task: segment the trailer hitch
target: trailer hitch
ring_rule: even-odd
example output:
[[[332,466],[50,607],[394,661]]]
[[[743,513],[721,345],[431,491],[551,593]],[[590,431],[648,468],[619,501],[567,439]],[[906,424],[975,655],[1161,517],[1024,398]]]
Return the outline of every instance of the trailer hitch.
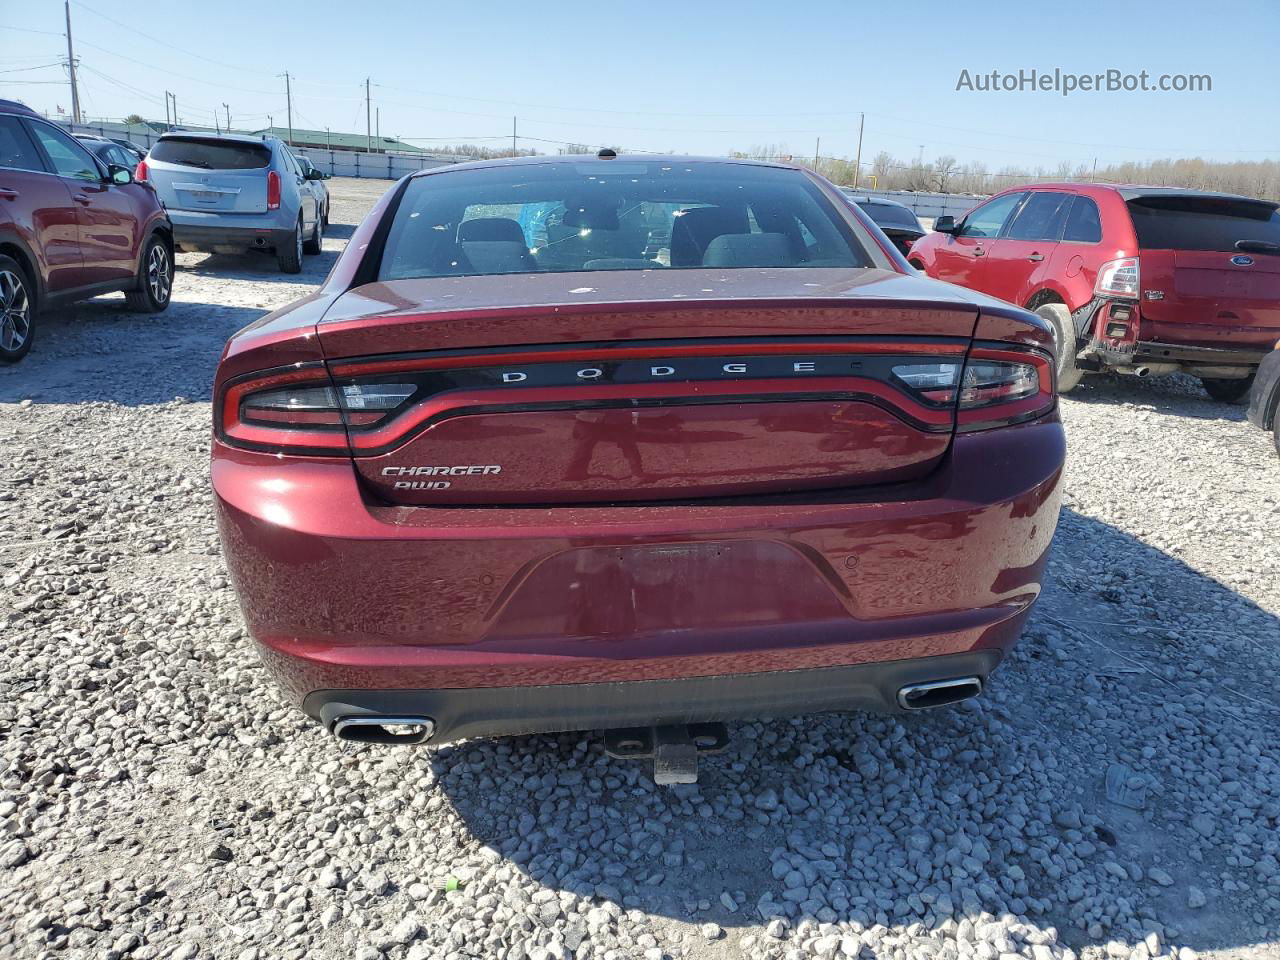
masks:
[[[725,749],[729,741],[727,727],[721,722],[696,723],[615,729],[604,731],[604,744],[607,754],[617,759],[652,759],[654,782],[659,785],[696,782],[698,775],[698,758],[700,754],[717,753]]]

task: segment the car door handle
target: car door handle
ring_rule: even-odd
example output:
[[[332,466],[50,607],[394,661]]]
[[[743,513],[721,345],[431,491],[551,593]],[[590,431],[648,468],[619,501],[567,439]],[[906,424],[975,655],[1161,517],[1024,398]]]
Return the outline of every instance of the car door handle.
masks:
[[[91,198],[84,194],[78,193],[73,195],[73,199],[77,202],[83,205],[89,205],[91,202]]]
[[[0,198],[11,200],[17,199],[19,195],[18,191],[8,188],[0,187]]]
[[[975,247],[973,253],[973,257],[978,257],[985,256],[985,250],[980,247]]]
[[[1033,253],[1027,257],[1028,260],[1034,262],[1039,262],[1044,260],[1044,256],[1038,253]]]

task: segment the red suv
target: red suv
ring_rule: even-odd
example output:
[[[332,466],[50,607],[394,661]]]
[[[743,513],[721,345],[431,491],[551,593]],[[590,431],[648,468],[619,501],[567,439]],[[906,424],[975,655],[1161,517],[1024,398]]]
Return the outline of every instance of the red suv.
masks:
[[[151,187],[134,182],[129,167],[101,163],[68,133],[16,102],[0,100],[0,361],[19,361],[31,348],[37,309],[116,291],[124,291],[129,309],[146,312],[163,311],[169,303],[173,276],[172,232],[168,217]]]
[[[1076,385],[1082,372],[1108,369],[1140,376],[1181,371],[1199,377],[1213,398],[1231,402],[1247,394],[1257,366],[1280,334],[1280,216],[1277,203],[1232,195],[1178,189],[1094,184],[1041,184],[998,193],[956,223],[951,216],[939,218],[932,233],[912,245],[908,261],[932,277],[954,282],[1032,309],[1052,323],[1058,348],[1058,385],[1061,392]]]

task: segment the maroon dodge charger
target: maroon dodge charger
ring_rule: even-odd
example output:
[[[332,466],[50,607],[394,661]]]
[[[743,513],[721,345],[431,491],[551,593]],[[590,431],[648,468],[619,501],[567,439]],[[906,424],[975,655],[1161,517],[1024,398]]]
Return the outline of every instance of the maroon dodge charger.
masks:
[[[440,742],[469,736],[682,724],[802,711],[922,709],[975,696],[1015,640],[1039,592],[1057,516],[1065,445],[1056,402],[1052,332],[1034,313],[916,274],[879,230],[822,178],[790,166],[722,160],[615,156],[485,161],[410,175],[389,191],[364,221],[320,290],[242,330],[228,342],[216,377],[212,471],[221,535],[249,629],[270,672],[303,710],[342,738],[371,742]]]

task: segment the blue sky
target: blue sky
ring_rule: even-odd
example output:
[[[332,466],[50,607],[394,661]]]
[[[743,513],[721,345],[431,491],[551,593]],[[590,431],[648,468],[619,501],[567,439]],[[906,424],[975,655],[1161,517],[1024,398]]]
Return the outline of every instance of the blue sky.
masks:
[[[865,162],[882,149],[904,159],[948,154],[999,169],[1186,156],[1231,160],[1280,159],[1280,99],[1275,92],[1275,39],[1280,30],[1280,1],[1242,0],[1222,8],[1184,1],[1136,4],[1077,0],[1068,6],[1018,3],[697,2],[457,2],[247,1],[140,3],[71,3],[84,92],[81,108],[91,117],[164,116],[163,90],[175,92],[182,120],[206,123],[229,102],[236,128],[285,123],[284,70],[294,75],[294,126],[364,132],[363,78],[370,75],[384,135],[500,144],[518,115],[521,137],[712,154],[770,144],[811,156],[820,137],[822,155],[853,157],[860,111],[866,111]],[[0,97],[16,97],[41,110],[69,109],[69,91],[58,59],[65,57],[62,3],[55,0],[0,0]],[[1056,68],[1077,73],[1120,70],[1212,75],[1212,93],[980,93],[955,90],[962,68],[974,73]]]

